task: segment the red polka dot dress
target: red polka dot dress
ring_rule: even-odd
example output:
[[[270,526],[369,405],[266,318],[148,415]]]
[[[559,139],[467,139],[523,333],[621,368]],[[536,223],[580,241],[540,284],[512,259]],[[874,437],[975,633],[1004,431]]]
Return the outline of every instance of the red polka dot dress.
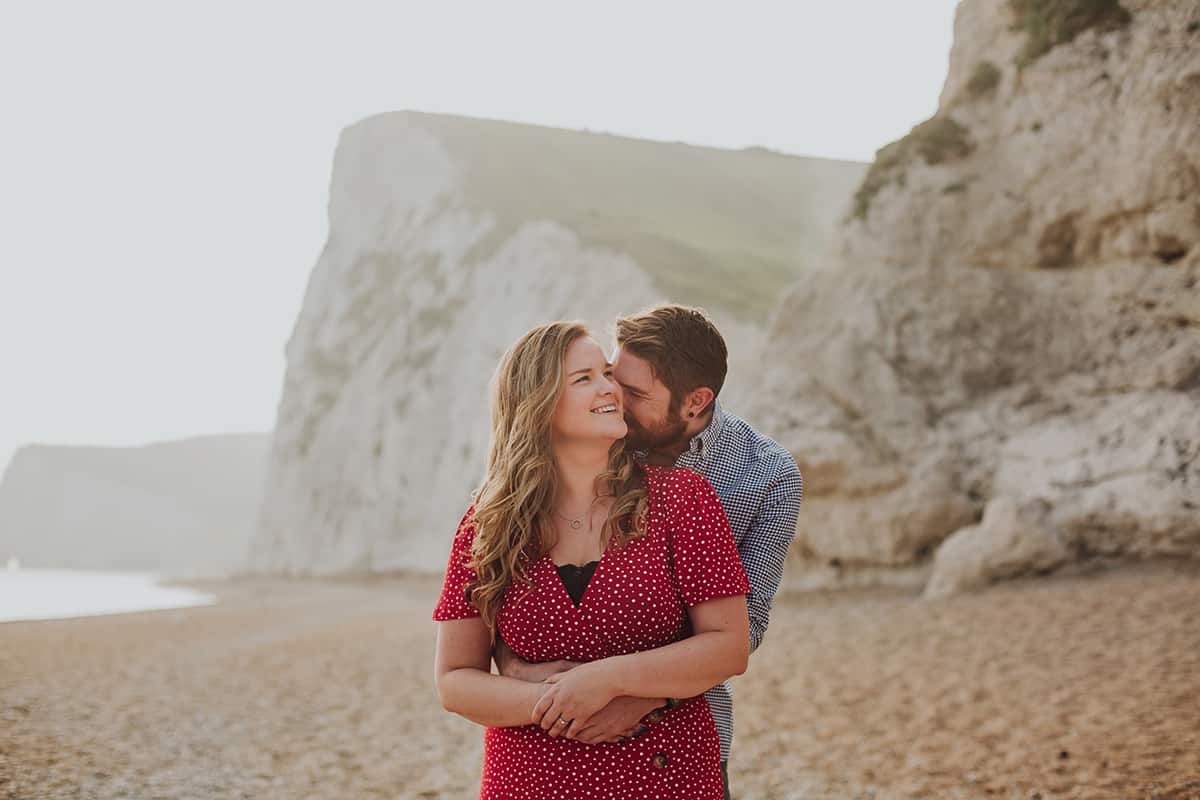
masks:
[[[577,607],[573,602],[548,553],[528,568],[534,589],[514,588],[498,612],[497,625],[502,639],[518,655],[531,663],[562,659],[584,662],[657,648],[691,635],[687,608],[710,599],[747,593],[751,590],[716,491],[705,477],[688,469],[646,466],[647,528],[644,536],[603,554]],[[549,735],[536,725],[485,728],[483,765],[479,797],[483,800],[643,799],[723,800],[719,737],[707,702],[702,695],[687,699],[657,722],[647,723],[647,733],[623,743],[588,744]],[[475,534],[469,508],[454,538],[441,596],[432,615],[434,620],[462,619],[480,615],[464,598],[464,586],[475,576],[466,564]]]

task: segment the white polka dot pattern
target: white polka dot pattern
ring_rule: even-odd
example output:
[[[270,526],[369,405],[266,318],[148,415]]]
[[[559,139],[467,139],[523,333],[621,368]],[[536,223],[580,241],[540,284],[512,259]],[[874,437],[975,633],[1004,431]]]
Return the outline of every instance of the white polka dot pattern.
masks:
[[[497,622],[502,639],[521,657],[534,662],[562,659],[587,661],[664,646],[691,634],[687,607],[718,597],[748,593],[750,586],[717,494],[707,479],[689,469],[645,467],[648,491],[647,534],[623,547],[612,547],[603,555],[578,607],[574,605],[548,554],[529,567],[533,589],[514,589],[501,607]],[[549,736],[537,726],[485,729],[480,799],[541,798],[657,798],[687,800],[721,800],[720,741],[707,700],[700,696],[688,699],[649,727],[648,733],[622,744],[588,744]],[[434,621],[478,617],[478,611],[465,600],[464,586],[474,575],[465,564],[474,535],[470,508],[456,532],[440,599],[433,613]]]

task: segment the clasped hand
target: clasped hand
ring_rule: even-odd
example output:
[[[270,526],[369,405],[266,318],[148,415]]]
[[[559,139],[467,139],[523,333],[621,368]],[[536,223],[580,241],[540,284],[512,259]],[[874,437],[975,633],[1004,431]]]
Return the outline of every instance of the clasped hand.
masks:
[[[552,737],[561,736],[573,739],[585,728],[589,719],[606,706],[617,696],[603,662],[592,662],[579,665],[569,670],[548,676],[543,682],[549,686],[534,706],[531,716],[532,723],[538,725]]]

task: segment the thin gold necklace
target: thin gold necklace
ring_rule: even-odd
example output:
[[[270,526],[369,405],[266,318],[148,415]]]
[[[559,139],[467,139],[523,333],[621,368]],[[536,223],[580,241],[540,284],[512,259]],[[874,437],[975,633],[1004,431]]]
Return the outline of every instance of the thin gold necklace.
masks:
[[[575,518],[564,515],[556,509],[554,509],[554,513],[568,522],[573,530],[579,530],[582,526],[583,517]],[[589,509],[587,516],[589,524],[589,531],[591,528],[591,510]]]

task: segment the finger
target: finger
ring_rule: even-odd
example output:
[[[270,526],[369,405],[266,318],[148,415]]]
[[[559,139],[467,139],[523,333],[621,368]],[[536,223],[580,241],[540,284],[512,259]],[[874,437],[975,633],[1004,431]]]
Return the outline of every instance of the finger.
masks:
[[[556,718],[551,712],[552,704],[545,707],[535,719],[535,723],[544,729],[548,729],[550,725]]]
[[[560,680],[562,673],[554,673],[547,676],[543,681],[544,683],[548,683],[552,684],[556,683]]]
[[[557,736],[558,732],[564,723],[559,723],[559,719],[566,719],[562,713],[561,704],[555,700],[547,710],[541,721],[541,727],[553,736]]]
[[[577,720],[572,719],[567,726],[560,726],[562,729],[560,735],[568,739],[574,739],[577,737],[579,729],[579,724]]]
[[[569,719],[573,720],[571,726],[562,733],[568,738],[579,740],[585,732],[591,737],[595,738],[594,734],[598,733],[604,733],[602,726],[592,723],[590,718],[579,715],[572,717],[571,715],[563,714]]]
[[[560,736],[565,729],[574,721],[557,716],[556,717],[548,731],[550,736],[553,738]]]
[[[549,690],[543,693],[533,708],[531,714],[531,718],[535,724],[543,724],[545,716],[554,701],[553,690]]]

